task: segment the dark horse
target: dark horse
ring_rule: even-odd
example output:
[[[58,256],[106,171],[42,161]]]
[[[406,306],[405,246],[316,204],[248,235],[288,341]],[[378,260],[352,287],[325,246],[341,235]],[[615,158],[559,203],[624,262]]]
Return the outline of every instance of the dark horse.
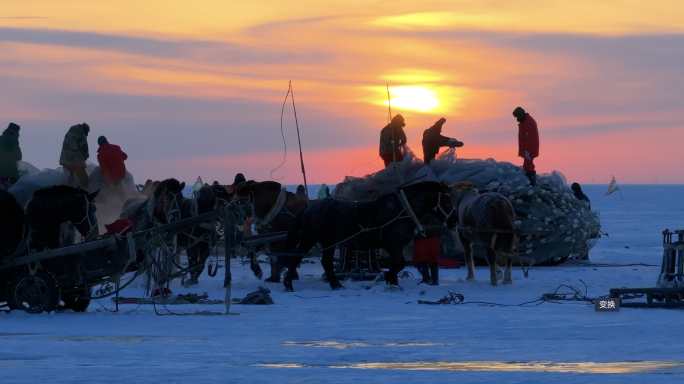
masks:
[[[310,203],[299,198],[290,192],[283,191],[281,184],[271,181],[259,182],[249,181],[238,186],[236,193],[236,197],[248,199],[254,206],[253,216],[256,229],[259,234],[266,234],[270,233],[288,231],[295,220],[295,215]],[[264,281],[269,282],[280,282],[280,274],[283,268],[283,261],[271,256],[271,276]],[[261,278],[263,273],[257,261],[257,255],[263,248],[259,247],[250,255],[250,267],[256,277]],[[275,252],[282,252],[285,246],[286,240],[269,243],[269,250]]]
[[[190,280],[186,281],[186,285],[198,284],[198,279],[202,272],[206,261],[212,248],[216,245],[216,227],[210,223],[202,223],[178,234],[177,241],[178,246],[186,249],[188,259],[189,267],[195,267],[190,272]],[[222,206],[228,205],[232,197],[223,186],[205,186],[200,189],[196,199],[186,198],[182,202],[181,207],[182,219],[188,218],[211,212]]]
[[[21,253],[25,240],[29,234],[29,228],[22,208],[13,196],[4,190],[0,188],[0,215],[3,219],[0,219],[0,264],[7,257],[16,253]]]
[[[403,190],[409,205],[418,220],[432,211],[450,230],[456,226],[457,216],[446,186],[435,182],[424,182],[405,187],[395,193],[388,193],[368,202],[357,202],[332,198],[322,199],[299,213],[289,231],[285,252],[307,253],[318,243],[323,250],[322,264],[331,287],[335,290],[343,287],[334,273],[333,258],[336,244],[359,248],[384,248],[390,255],[390,268],[385,276],[387,285],[398,285],[398,274],[404,267],[403,249],[413,238],[416,227],[415,222],[401,204],[399,193]],[[292,257],[284,283],[287,291],[293,291],[292,281],[294,268],[301,261],[301,257]]]
[[[46,249],[54,249],[74,244],[73,231],[62,226],[71,223],[85,240],[91,240],[99,236],[96,214],[96,208],[94,200],[100,190],[90,193],[82,189],[59,185],[36,191],[26,205],[26,219],[30,228],[30,248],[40,252]]]
[[[125,202],[120,217],[122,219],[129,219],[132,223],[132,231],[136,232],[152,228],[156,223],[165,224],[180,220],[181,216],[181,206],[183,199],[182,192],[186,183],[181,183],[175,179],[168,179],[161,182],[155,190],[153,196],[149,198],[133,198]]]
[[[481,244],[485,248],[487,261],[490,267],[490,284],[496,286],[498,281],[497,268],[497,257],[503,253],[512,253],[517,241],[515,222],[515,211],[507,198],[497,193],[491,193],[479,194],[470,182],[459,182],[450,187],[452,196],[459,213],[459,237],[464,248],[468,273],[467,280],[475,279],[472,244]],[[512,284],[512,258],[505,257],[506,268],[504,273],[503,284]],[[476,228],[481,230],[473,230],[468,228]],[[495,230],[488,232],[487,229]]]

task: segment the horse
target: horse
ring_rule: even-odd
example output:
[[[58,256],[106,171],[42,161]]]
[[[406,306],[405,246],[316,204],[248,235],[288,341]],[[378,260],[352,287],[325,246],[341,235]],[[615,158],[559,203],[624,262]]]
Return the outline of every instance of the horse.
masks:
[[[264,234],[287,231],[295,220],[295,215],[311,203],[297,197],[292,193],[283,190],[281,184],[273,181],[257,182],[251,180],[238,186],[236,190],[236,198],[244,198],[253,204],[254,210],[252,215],[258,234]],[[280,274],[284,266],[283,261],[276,257],[271,257],[271,276],[264,281],[275,283],[280,282]],[[263,273],[257,261],[257,255],[264,249],[258,246],[250,256],[250,268],[257,278],[262,279]],[[281,252],[285,245],[285,240],[269,243],[268,248],[274,252]]]
[[[198,279],[204,268],[205,261],[208,257],[211,250],[216,243],[216,227],[209,223],[202,223],[186,230],[178,234],[177,239],[178,246],[186,249],[189,267],[193,268],[190,272],[190,280],[186,281],[186,285],[193,285],[198,283]],[[228,205],[233,195],[228,193],[224,186],[206,186],[199,189],[197,199],[185,198],[181,205],[181,218],[184,219],[211,212],[222,206]]]
[[[166,224],[178,221],[181,217],[181,206],[183,199],[182,192],[185,186],[185,182],[181,183],[175,179],[168,179],[160,182],[151,198],[138,197],[127,200],[123,206],[119,219],[129,219],[132,223],[132,231],[135,232],[146,230],[151,228],[158,224]]]
[[[73,227],[77,230],[86,241],[96,239],[99,233],[94,200],[100,190],[90,193],[85,190],[68,186],[60,185],[37,190],[28,202],[25,209],[25,215],[30,231],[30,249],[34,249],[39,252],[48,249],[54,249],[74,244],[74,234]],[[66,228],[64,225],[69,223],[74,226]]]
[[[507,198],[497,193],[491,193],[479,194],[470,182],[460,182],[450,186],[450,193],[458,210],[459,224],[459,237],[465,251],[465,258],[468,270],[467,280],[475,279],[472,244],[482,244],[486,251],[486,258],[490,268],[490,277],[491,285],[496,286],[498,282],[497,269],[497,257],[502,253],[513,253],[517,240],[515,222],[515,211]],[[504,274],[503,284],[513,284],[511,271],[513,260],[509,257],[504,257],[506,266]],[[489,232],[485,229],[497,230],[494,232]]]
[[[373,201],[359,202],[334,198],[322,199],[298,213],[288,233],[285,252],[306,253],[319,243],[322,248],[322,263],[330,286],[334,291],[343,287],[334,273],[333,258],[336,246],[340,245],[359,248],[384,248],[390,255],[390,267],[385,276],[386,284],[398,286],[398,274],[404,267],[403,249],[412,239],[417,226],[411,215],[418,219],[431,212],[450,229],[455,228],[457,221],[456,211],[445,185],[435,182],[422,182],[402,188],[394,193],[383,194]],[[293,257],[284,280],[286,291],[293,291],[292,282],[296,265],[301,261],[302,257]],[[405,209],[401,201],[403,192],[410,210]]]
[[[0,262],[6,257],[23,252],[24,245],[29,233],[29,228],[25,216],[24,211],[13,196],[5,190],[0,189],[0,213],[2,216],[2,220],[0,220]]]

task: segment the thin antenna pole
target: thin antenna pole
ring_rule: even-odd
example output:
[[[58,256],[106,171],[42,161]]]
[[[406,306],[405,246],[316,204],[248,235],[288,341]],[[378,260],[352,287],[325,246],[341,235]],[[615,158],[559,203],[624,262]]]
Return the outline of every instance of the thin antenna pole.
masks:
[[[300,133],[299,129],[298,124],[296,109],[294,97],[293,88],[290,80],[289,87],[292,98],[292,101],[295,119],[298,138],[299,149],[300,155],[301,169],[302,171],[306,195],[309,197],[308,192],[308,188],[305,169],[301,144]]]
[[[392,122],[391,121],[391,102],[389,89],[387,83],[386,87],[387,85],[388,104],[388,123]]]
[[[390,127],[391,131],[393,156],[393,163],[395,182],[398,182],[398,178],[396,162],[397,162],[396,157],[396,151],[395,147],[394,126]],[[388,84],[386,84],[387,93],[388,99],[388,123],[391,124],[391,101],[389,89]]]
[[[626,205],[626,203],[620,190],[618,186],[618,189],[617,189],[620,195],[624,205],[626,209],[627,214],[628,213],[628,209]]]

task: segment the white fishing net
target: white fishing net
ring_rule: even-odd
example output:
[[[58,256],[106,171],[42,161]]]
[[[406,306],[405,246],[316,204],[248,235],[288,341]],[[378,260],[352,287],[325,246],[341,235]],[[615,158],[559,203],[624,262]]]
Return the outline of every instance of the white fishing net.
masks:
[[[100,167],[90,162],[86,162],[86,171],[89,176],[90,184],[88,188],[90,192],[101,190],[95,200],[97,208],[97,214],[100,234],[105,232],[104,224],[108,224],[118,219],[120,213],[125,200],[140,196],[132,175],[127,171],[121,187],[124,195],[122,199],[104,183],[103,175]],[[54,169],[46,169],[40,170],[27,162],[19,161],[18,165],[21,176],[15,184],[8,191],[16,198],[20,205],[25,206],[37,190],[57,185],[67,185],[69,173],[61,167]]]
[[[516,211],[516,226],[520,229],[549,231],[548,235],[535,235],[519,236],[518,252],[539,262],[547,260],[549,254],[563,254],[563,250],[576,254],[586,253],[593,245],[600,228],[599,214],[588,210],[588,203],[575,198],[563,175],[557,171],[547,174],[537,174],[537,185],[532,187],[522,168],[507,162],[498,162],[493,159],[457,159],[455,149],[447,149],[427,166],[406,146],[404,160],[396,166],[396,179],[393,165],[375,173],[360,177],[347,176],[334,190],[333,196],[353,200],[363,200],[372,199],[398,184],[409,182],[421,176],[426,176],[414,182],[431,181],[439,181],[450,184],[462,181],[469,181],[482,192],[497,192],[508,198]]]
[[[409,183],[418,177],[425,176],[416,182],[431,181],[438,181],[437,176],[431,171],[430,167],[426,167],[423,161],[412,152],[408,146],[403,146],[404,157],[402,161],[390,165],[386,168],[374,173],[362,177],[346,176],[343,182],[338,184],[333,191],[332,196],[345,199],[354,200],[371,200],[376,198],[384,192],[401,184]]]

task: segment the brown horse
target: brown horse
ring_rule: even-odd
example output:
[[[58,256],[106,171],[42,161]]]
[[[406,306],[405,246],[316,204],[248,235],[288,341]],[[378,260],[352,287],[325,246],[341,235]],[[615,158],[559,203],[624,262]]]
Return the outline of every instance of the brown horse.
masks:
[[[293,193],[284,191],[281,184],[271,181],[259,182],[249,181],[237,187],[236,196],[247,199],[255,206],[252,214],[258,234],[265,234],[277,232],[288,231],[294,220],[295,215],[303,208],[311,203],[297,197]],[[264,281],[269,282],[280,283],[280,277],[284,264],[275,257],[271,257],[271,276]],[[250,267],[257,278],[261,279],[263,273],[257,261],[257,255],[265,248],[259,247],[250,255]],[[281,253],[285,245],[285,240],[269,243],[268,250]]]
[[[465,258],[468,270],[467,280],[475,279],[472,244],[481,244],[485,248],[487,261],[490,267],[490,280],[492,285],[497,286],[497,260],[502,253],[512,253],[517,242],[514,210],[508,199],[497,193],[491,193],[479,194],[470,182],[460,182],[450,186],[450,194],[458,210],[459,218],[459,227],[458,231],[460,239],[465,251]],[[513,259],[509,257],[504,257],[506,266],[504,274],[503,284],[512,284],[512,277],[511,272]],[[487,228],[498,232],[487,232]]]

